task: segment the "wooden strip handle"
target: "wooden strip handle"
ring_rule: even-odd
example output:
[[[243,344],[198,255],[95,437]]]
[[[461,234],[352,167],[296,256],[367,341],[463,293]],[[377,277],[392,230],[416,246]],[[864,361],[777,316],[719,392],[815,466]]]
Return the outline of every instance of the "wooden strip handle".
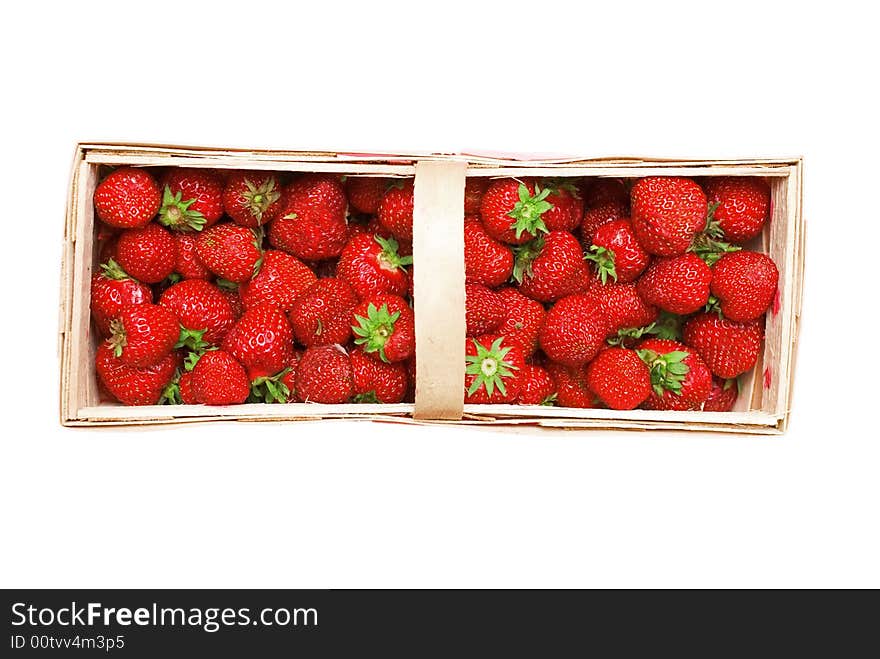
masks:
[[[415,167],[413,254],[414,297],[416,348],[416,382],[414,419],[459,420],[463,413],[465,362],[465,279],[464,256],[464,190],[467,167],[465,161],[418,161]]]

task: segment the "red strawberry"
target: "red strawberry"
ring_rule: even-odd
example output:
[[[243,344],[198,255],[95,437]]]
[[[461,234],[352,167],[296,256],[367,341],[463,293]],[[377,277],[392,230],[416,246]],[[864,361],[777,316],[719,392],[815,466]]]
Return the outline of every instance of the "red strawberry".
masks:
[[[519,395],[516,402],[523,405],[551,405],[555,400],[555,385],[547,370],[539,366],[527,364],[523,367],[520,377]]]
[[[347,203],[343,186],[337,178],[324,174],[307,174],[293,182],[287,190],[284,210],[280,217],[270,224],[268,237],[272,246],[305,260],[316,261],[338,257],[342,251],[348,239],[348,230],[346,222],[346,211]]]
[[[647,177],[636,182],[631,191],[631,216],[633,228],[640,243],[647,252],[660,256],[674,256],[684,254],[690,246],[695,234],[705,228],[708,208],[706,196],[698,184],[691,179],[676,177]]]
[[[94,197],[94,204],[98,219],[111,226],[132,229],[142,228],[148,224],[159,210],[161,199],[159,187],[148,171],[139,168],[123,167],[114,171],[96,186]]]
[[[207,280],[212,279],[213,275],[198,258],[196,254],[195,249],[197,238],[197,234],[190,232],[174,232],[174,236],[176,243],[176,260],[174,271],[183,279],[200,279]]]
[[[384,178],[360,176],[348,176],[345,181],[345,190],[350,207],[356,212],[371,215],[376,214],[385,191],[389,184],[389,179]]]
[[[359,347],[352,351],[350,357],[353,379],[354,402],[363,403],[384,403],[388,404],[401,402],[406,394],[408,386],[407,369],[405,363],[385,363],[374,359],[366,355],[362,348]]]
[[[284,210],[282,189],[277,175],[268,172],[246,171],[237,171],[228,177],[223,193],[223,204],[225,212],[231,217],[236,224],[253,229],[268,223],[280,216]]]
[[[595,232],[599,227],[610,222],[627,219],[627,204],[619,201],[609,201],[586,210],[584,216],[580,229],[582,243],[587,250],[593,243]]]
[[[531,356],[537,348],[539,333],[544,323],[546,313],[542,304],[524,295],[514,288],[508,287],[498,291],[498,295],[504,305],[504,317],[497,331],[508,339],[508,342],[519,346],[526,357]]]
[[[96,357],[96,370],[100,385],[118,401],[126,405],[154,405],[158,403],[165,389],[174,377],[177,366],[177,357],[170,353],[153,366],[142,368],[130,367],[114,354],[114,349],[108,343],[102,343],[97,346]]]
[[[627,220],[623,219],[604,223],[593,232],[593,243],[585,258],[595,263],[597,275],[603,284],[610,278],[619,283],[626,283],[635,281],[650,263],[651,257],[639,244],[633,231],[631,223]]]
[[[230,304],[236,321],[244,314],[245,310],[244,304],[239,293],[239,286],[233,282],[221,279],[218,279],[215,283]]]
[[[200,403],[193,389],[193,380],[191,371],[186,371],[181,373],[178,383],[178,393],[181,404],[198,404]]]
[[[410,179],[401,180],[399,179],[390,185],[384,194],[378,209],[378,221],[381,226],[399,240],[412,241],[413,233],[414,180]]]
[[[91,281],[90,306],[92,317],[104,337],[110,336],[110,323],[121,311],[126,306],[153,302],[152,290],[147,286],[131,278],[112,259],[100,267],[102,272],[93,274]]]
[[[491,182],[487,177],[468,177],[466,180],[465,189],[464,212],[467,215],[474,215],[479,214],[482,199]]]
[[[696,350],[714,374],[721,378],[733,378],[753,368],[759,355],[763,338],[763,327],[757,320],[744,323],[720,318],[714,313],[702,313],[685,322],[683,333],[685,343]]]
[[[171,168],[164,179],[164,190],[162,204],[159,210],[159,222],[169,228],[184,231],[194,230],[198,231],[217,222],[224,213],[222,196],[224,187],[223,181],[213,170],[193,168]]]
[[[384,362],[397,362],[405,360],[414,354],[415,344],[414,313],[404,299],[398,296],[387,294],[381,294],[364,299],[355,309],[352,315],[352,329],[355,336],[355,343],[362,346],[367,354]]]
[[[312,347],[306,350],[298,364],[296,376],[296,391],[298,399],[304,402],[339,404],[348,402],[354,392],[353,376],[351,361],[344,349],[337,345]]]
[[[593,359],[603,345],[606,337],[609,333],[609,326],[603,309],[592,297],[585,295],[573,295],[560,299],[548,312],[539,336],[540,345],[547,356],[552,360],[568,366],[579,366]]]
[[[353,237],[345,247],[339,259],[335,274],[349,283],[361,299],[386,293],[402,296],[407,293],[409,278],[405,266],[412,264],[412,257],[399,256],[397,242],[391,238],[387,240],[376,235],[358,234]]]
[[[736,379],[731,379],[723,380],[717,377],[713,379],[712,388],[709,395],[702,408],[703,411],[726,412],[731,411],[738,397],[739,389]]]
[[[357,295],[348,283],[341,279],[333,278],[324,278],[316,281],[292,304],[289,315],[297,341],[307,347],[335,344],[346,344],[351,336],[351,322],[352,314],[358,303]]]
[[[279,387],[282,394],[286,389],[286,395],[283,400],[278,401],[284,403],[297,401],[295,380],[300,358],[299,354],[295,353],[293,360],[283,372],[278,382],[284,387]]]
[[[481,404],[490,403],[511,403],[519,397],[520,374],[525,366],[525,359],[520,347],[502,336],[496,335],[484,335],[479,337],[467,339],[466,348],[465,402]]]
[[[770,190],[765,180],[757,177],[713,177],[706,180],[705,187],[708,202],[710,206],[714,206],[713,218],[718,224],[726,240],[736,244],[743,244],[760,234],[769,217],[770,201]]]
[[[647,302],[671,313],[684,315],[694,312],[705,306],[708,302],[712,272],[708,265],[693,253],[687,253],[679,256],[656,259],[648,268],[638,282],[637,289],[640,296]]]
[[[489,333],[498,329],[505,316],[505,305],[503,299],[495,292],[484,286],[476,284],[466,284],[466,334],[470,337]]]
[[[626,184],[622,179],[616,178],[597,178],[595,179],[587,179],[582,185],[582,194],[587,208],[594,208],[610,202],[617,202],[628,205],[629,201],[629,193],[627,190]]]
[[[706,400],[712,388],[712,379],[710,371],[698,354],[686,346],[675,341],[651,338],[641,342],[637,350],[638,356],[650,367],[652,391],[645,404],[646,409],[661,410],[698,410]]]
[[[124,231],[118,238],[116,249],[116,259],[122,269],[132,277],[144,283],[158,283],[173,272],[177,258],[175,240],[169,232],[157,224],[151,223],[142,228]]]
[[[286,312],[292,308],[295,300],[318,280],[313,271],[304,263],[292,255],[276,250],[266,250],[263,256],[263,260],[256,275],[252,279],[241,284],[239,290],[242,301],[247,310],[263,304],[275,306]]]
[[[588,388],[604,403],[611,409],[620,410],[634,409],[648,398],[652,391],[651,371],[635,351],[622,348],[609,348],[600,352],[588,366],[586,372]]]
[[[212,272],[222,278],[237,283],[245,282],[254,277],[262,256],[260,242],[252,230],[235,224],[225,223],[207,229],[200,234],[196,243],[196,254],[201,262]]]
[[[556,392],[556,404],[561,407],[580,408],[593,408],[597,406],[596,396],[588,389],[586,382],[586,371],[585,367],[574,368],[551,362],[547,367],[548,372],[553,380]]]
[[[158,303],[173,313],[178,320],[181,328],[178,344],[194,351],[210,346],[219,346],[236,320],[231,304],[223,293],[211,283],[198,279],[179,281],[163,292]]]
[[[549,231],[573,231],[580,226],[584,215],[584,203],[579,191],[573,182],[564,179],[544,181],[539,186],[551,191],[545,200],[553,207],[543,213],[542,218]]]
[[[519,283],[518,289],[524,294],[534,299],[544,302],[550,302],[582,290],[584,282],[588,276],[588,270],[583,258],[579,241],[568,231],[552,231],[526,244],[515,249],[515,264],[512,277]]]
[[[252,382],[261,378],[275,376],[293,361],[293,330],[283,312],[271,305],[263,305],[247,310],[227,334],[221,347],[244,365]]]
[[[520,180],[509,178],[494,180],[484,194],[481,204],[480,213],[486,232],[497,241],[513,244],[523,244],[533,239],[541,232],[547,233],[548,229],[543,219],[543,214],[552,209],[552,205],[546,200],[552,190],[548,189],[540,190],[532,178]]]
[[[493,288],[501,285],[509,279],[512,273],[514,265],[514,257],[512,251],[504,244],[493,239],[487,232],[479,219],[472,217],[466,217],[464,225],[464,256],[467,283],[481,284]]]
[[[174,314],[161,306],[147,303],[124,307],[110,323],[111,336],[106,342],[114,348],[114,353],[124,364],[138,368],[150,367],[162,361],[174,348],[180,334],[180,326]]]
[[[622,329],[646,327],[658,319],[658,311],[654,306],[645,303],[643,299],[637,294],[636,284],[609,284],[602,286],[595,286],[586,293],[604,312],[610,336]]]
[[[199,358],[192,371],[192,388],[194,396],[199,402],[209,405],[230,405],[243,403],[247,400],[250,390],[248,376],[243,365],[227,352],[220,350],[209,350]]]
[[[725,254],[719,259],[712,269],[711,293],[719,300],[721,312],[729,319],[742,322],[756,319],[763,315],[769,307],[776,293],[778,281],[778,269],[770,257],[764,254],[750,251],[738,251]]]

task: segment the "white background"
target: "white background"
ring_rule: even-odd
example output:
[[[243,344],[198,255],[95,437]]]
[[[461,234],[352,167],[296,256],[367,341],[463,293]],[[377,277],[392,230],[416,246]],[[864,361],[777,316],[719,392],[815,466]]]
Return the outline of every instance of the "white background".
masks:
[[[25,587],[639,586],[880,586],[878,517],[880,436],[876,429],[877,212],[877,49],[868,3],[836,2],[820,11],[811,3],[570,3],[355,3],[191,3],[15,3],[5,9],[2,31],[2,273],[3,281],[2,362],[3,437],[0,464],[0,585]],[[294,148],[550,151],[582,154],[716,157],[805,155],[808,256],[802,338],[791,431],[782,439],[599,432],[526,436],[455,428],[416,428],[328,422],[287,425],[209,425],[134,431],[67,431],[58,426],[56,340],[60,242],[69,165],[77,139]]]

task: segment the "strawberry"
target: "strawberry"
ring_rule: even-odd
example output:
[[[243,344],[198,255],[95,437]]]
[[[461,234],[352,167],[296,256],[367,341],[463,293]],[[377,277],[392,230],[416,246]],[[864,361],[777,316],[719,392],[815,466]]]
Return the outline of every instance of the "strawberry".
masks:
[[[284,209],[280,217],[270,224],[268,237],[271,245],[304,260],[315,261],[339,257],[348,239],[346,216],[347,203],[343,186],[337,178],[324,174],[307,174],[293,182],[287,190]]]
[[[286,391],[286,395],[279,401],[284,403],[297,401],[295,380],[299,362],[301,356],[295,351],[294,358],[285,369],[281,372],[281,376],[279,380],[279,389],[282,395]]]
[[[351,352],[350,358],[353,380],[354,402],[361,403],[398,403],[402,401],[408,389],[407,366],[403,363],[384,363],[367,356],[362,348],[358,347]]]
[[[540,329],[544,323],[546,313],[542,304],[520,293],[516,288],[509,287],[498,290],[498,295],[504,305],[504,316],[497,332],[505,336],[510,344],[518,345],[526,357],[531,356],[537,348]]]
[[[685,343],[699,353],[713,374],[721,378],[733,378],[753,368],[759,355],[763,338],[763,327],[757,320],[744,323],[720,318],[714,313],[702,313],[686,321],[683,330],[683,335]]]
[[[354,387],[351,361],[344,349],[336,345],[312,347],[306,350],[298,364],[296,376],[296,390],[298,399],[304,402],[339,404],[348,402],[354,392]]]
[[[466,284],[466,336],[471,337],[490,333],[496,330],[505,318],[505,307],[503,299],[495,292],[484,286],[476,284]]]
[[[348,283],[339,278],[323,278],[315,281],[292,304],[289,315],[297,341],[307,347],[335,344],[346,344],[351,336],[351,318],[358,301],[357,295]]]
[[[201,233],[197,240],[195,250],[199,259],[211,272],[220,277],[236,283],[242,283],[252,278],[258,269],[262,256],[262,252],[259,240],[252,230],[235,224],[223,223],[209,228]]]
[[[116,251],[116,260],[122,269],[132,277],[144,283],[158,283],[172,273],[176,264],[176,243],[170,232],[156,223],[149,223],[145,227],[122,232],[117,240]]]
[[[412,179],[398,179],[391,184],[385,192],[379,205],[378,216],[380,225],[397,239],[412,242],[413,236],[413,221],[414,183]]]
[[[345,191],[350,207],[356,212],[374,216],[378,211],[380,203],[389,184],[389,179],[384,178],[361,176],[348,176],[345,181]]]
[[[181,372],[178,383],[178,395],[180,400],[180,404],[198,404],[200,403],[193,389],[193,380],[191,371],[186,371],[182,373]]]
[[[222,180],[213,170],[192,168],[172,168],[164,178],[164,191],[161,206],[159,210],[159,222],[166,227],[180,231],[201,230],[216,223],[224,213],[222,196],[224,185]]]
[[[221,347],[244,365],[252,382],[262,378],[275,376],[293,361],[293,330],[282,311],[271,305],[262,305],[247,310],[228,332]]]
[[[706,305],[709,299],[712,271],[706,263],[693,253],[687,253],[679,256],[656,259],[648,268],[639,280],[637,286],[638,293],[646,303],[651,304],[671,313],[684,315],[694,312]]]
[[[263,255],[262,263],[254,277],[250,280],[240,284],[239,290],[242,301],[247,310],[265,303],[277,307],[286,312],[292,308],[295,300],[317,281],[317,277],[307,265],[292,255],[276,250],[266,250]]]
[[[161,195],[159,187],[149,172],[142,168],[122,167],[114,171],[97,185],[93,198],[96,214],[101,221],[111,226],[129,229],[137,229],[146,226],[158,212],[161,202]]]
[[[757,177],[712,177],[707,179],[704,186],[709,205],[714,207],[713,218],[717,222],[727,241],[741,245],[760,234],[769,217],[770,201],[770,190],[765,180]]]
[[[121,311],[126,306],[153,302],[152,290],[147,286],[131,278],[112,259],[100,267],[102,272],[93,274],[91,280],[90,305],[92,316],[101,334],[106,337],[110,336],[110,323]]]
[[[630,196],[624,180],[617,178],[598,178],[594,179],[587,179],[581,184],[582,197],[584,198],[586,207],[591,209],[612,202],[628,205]],[[624,216],[628,212],[624,209]]]
[[[280,216],[284,210],[283,193],[278,176],[269,172],[239,171],[231,174],[227,179],[222,198],[224,210],[236,224],[253,229],[266,224]]]
[[[585,211],[582,223],[580,227],[581,241],[587,250],[593,243],[595,232],[599,227],[610,222],[627,219],[628,218],[627,207],[625,203],[618,201],[609,201],[598,205]]]
[[[219,346],[236,320],[231,304],[223,293],[211,283],[198,279],[177,282],[163,292],[158,303],[174,314],[180,325],[180,334],[177,347],[186,347],[192,350],[199,350],[211,346]]]
[[[414,313],[404,299],[398,296],[387,294],[381,294],[364,299],[355,309],[352,315],[352,330],[355,336],[355,344],[363,346],[365,353],[384,362],[397,362],[405,360],[414,354],[415,344]]]
[[[543,219],[543,214],[552,209],[552,204],[546,201],[552,190],[548,189],[540,190],[532,178],[520,180],[510,178],[494,180],[484,194],[480,209],[481,218],[488,234],[496,240],[511,244],[523,244],[532,240],[541,232],[547,233],[548,229]]]
[[[243,403],[247,400],[250,390],[248,376],[243,365],[227,352],[220,350],[209,350],[199,358],[192,371],[192,390],[195,397],[200,403],[211,405],[230,405]]]
[[[149,303],[135,305],[124,307],[110,323],[111,336],[106,343],[113,347],[114,353],[126,365],[138,368],[147,368],[160,362],[173,350],[180,334],[180,326],[174,314],[161,306]]]
[[[154,405],[158,403],[165,389],[174,377],[177,367],[177,360],[174,354],[169,353],[157,363],[149,367],[139,368],[128,365],[115,355],[113,347],[106,343],[102,343],[97,346],[96,357],[96,370],[100,385],[119,402],[126,405]]]
[[[507,281],[513,272],[514,258],[512,251],[504,244],[493,239],[486,231],[481,221],[475,217],[466,217],[464,225],[464,254],[466,277],[467,283],[481,284],[491,288],[498,287]]]
[[[467,177],[465,186],[464,213],[467,215],[476,215],[480,213],[481,202],[484,195],[490,184],[490,179],[483,177]]]
[[[568,231],[552,231],[515,249],[515,263],[512,278],[519,284],[518,288],[523,294],[542,302],[551,302],[581,290],[588,276],[588,272],[578,240]]]
[[[593,359],[603,345],[606,337],[609,333],[609,327],[603,308],[589,295],[572,295],[561,299],[548,312],[539,336],[540,345],[545,354],[552,360],[568,366],[577,367]]]
[[[555,401],[555,385],[548,371],[544,368],[536,365],[526,364],[521,371],[519,393],[516,403],[524,405],[552,405]]]
[[[633,328],[640,328],[651,324],[658,318],[658,310],[653,306],[647,303],[638,295],[636,285],[620,283],[593,287],[585,294],[604,311],[610,337],[622,329]]]
[[[626,283],[635,281],[650,263],[651,257],[637,241],[630,222],[624,218],[603,224],[594,231],[592,244],[585,258],[595,264],[597,275],[603,284],[610,278],[619,283]]]
[[[505,337],[496,335],[485,335],[467,339],[466,348],[465,403],[511,403],[519,397],[520,373],[525,366],[525,358],[519,345],[511,344]]]
[[[586,382],[586,369],[582,367],[574,368],[551,362],[547,366],[547,370],[554,383],[556,394],[556,404],[561,407],[580,408],[593,408],[597,406],[596,396],[588,388]]]
[[[174,271],[183,279],[198,279],[209,280],[213,278],[212,274],[198,258],[195,251],[197,235],[191,232],[173,232],[176,244],[176,260]]]
[[[551,190],[545,201],[553,206],[542,214],[542,218],[549,231],[573,231],[580,226],[584,215],[584,202],[575,184],[568,180],[563,179],[559,180],[546,180],[541,182],[541,188]]]
[[[404,266],[412,265],[412,257],[398,255],[398,243],[393,239],[385,239],[377,235],[359,234],[354,236],[344,248],[336,268],[336,275],[347,281],[362,300],[372,296],[386,293],[402,296],[407,293],[410,278]]]
[[[726,412],[731,411],[738,397],[739,391],[738,383],[736,379],[721,379],[714,376],[712,388],[709,395],[702,408],[703,411]]]
[[[611,409],[620,410],[634,409],[648,398],[652,391],[651,371],[635,351],[622,348],[609,348],[600,352],[587,368],[586,375],[588,388],[604,403]]]
[[[712,269],[711,292],[719,302],[721,312],[728,318],[735,321],[743,322],[756,319],[763,315],[769,307],[776,293],[778,281],[778,269],[770,257],[764,254],[750,251],[739,251],[726,254],[719,259]]]
[[[638,345],[637,354],[650,369],[652,390],[645,404],[646,409],[661,410],[698,410],[706,400],[712,388],[712,379],[710,371],[698,354],[687,346],[675,341],[651,338],[643,341]]]
[[[239,285],[219,278],[215,283],[220,291],[225,296],[231,307],[236,321],[244,314],[245,310],[244,304],[240,296],[239,289]]]
[[[706,196],[698,184],[691,179],[676,177],[647,177],[636,182],[631,191],[631,220],[636,236],[644,249],[649,253],[660,256],[674,256],[684,254],[690,246],[695,234],[705,228],[708,208]]]

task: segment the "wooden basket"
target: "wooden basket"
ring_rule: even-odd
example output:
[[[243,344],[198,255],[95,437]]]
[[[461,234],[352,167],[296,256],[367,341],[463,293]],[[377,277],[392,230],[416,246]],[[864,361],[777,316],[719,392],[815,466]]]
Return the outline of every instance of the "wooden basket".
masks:
[[[60,319],[61,423],[68,426],[129,425],[207,421],[291,421],[327,418],[356,418],[410,423],[523,424],[554,428],[674,429],[771,434],[784,432],[789,418],[802,292],[804,233],[802,214],[802,159],[794,158],[716,161],[630,158],[575,159],[561,158],[532,159],[474,154],[358,154],[121,144],[79,144],[74,159],[65,226]],[[94,372],[95,339],[89,317],[90,276],[96,263],[95,222],[92,200],[100,165],[180,166],[415,177],[414,248],[414,294],[416,313],[417,375],[415,404],[251,404],[223,407],[193,405],[129,407],[100,402]],[[464,339],[463,187],[467,176],[534,176],[566,177],[642,177],[652,175],[702,177],[726,175],[766,177],[771,187],[772,217],[762,236],[751,247],[770,254],[779,268],[779,296],[767,316],[764,352],[753,372],[741,378],[741,394],[733,412],[702,412],[622,411],[517,405],[463,405]]]

